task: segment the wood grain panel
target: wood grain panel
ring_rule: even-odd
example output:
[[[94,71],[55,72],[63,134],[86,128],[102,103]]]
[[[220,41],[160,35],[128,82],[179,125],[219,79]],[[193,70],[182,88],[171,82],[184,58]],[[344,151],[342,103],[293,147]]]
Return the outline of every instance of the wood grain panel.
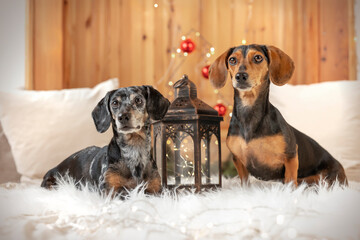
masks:
[[[355,19],[354,0],[348,0],[348,12],[347,10],[348,16],[348,22],[349,34],[348,38],[349,46],[348,50],[349,52],[349,66],[348,64],[349,70],[349,79],[354,80],[358,79],[360,77],[358,76],[357,75],[357,64],[356,47],[356,43],[355,39],[356,35],[355,30]]]
[[[171,57],[171,53],[173,45],[174,38],[174,29],[173,25],[174,23],[173,19],[174,11],[173,1],[169,1],[164,4],[160,2],[160,6],[154,10],[153,42],[153,46],[148,47],[152,47],[154,52],[153,59],[149,59],[149,61],[154,63],[153,69],[154,69],[153,81],[152,85],[156,85],[159,91],[166,92],[168,88],[166,84],[168,77],[167,71],[169,68],[169,66],[173,64],[173,60]]]
[[[25,88],[28,89],[34,89],[34,16],[34,2],[32,1],[27,1],[26,4],[26,20],[27,18],[26,27],[26,44],[25,51],[26,49],[25,57],[26,55],[25,70]]]
[[[349,78],[348,63],[349,65],[349,47],[348,36],[349,32],[347,24],[348,20],[347,5],[349,1],[324,0],[319,1],[321,5],[320,9],[321,25],[320,34],[321,34],[320,43],[321,46],[320,51],[321,58],[320,67],[321,77],[325,79],[341,80]]]
[[[320,80],[324,80],[328,79],[335,80],[340,80],[349,79],[349,45],[348,36],[349,38],[348,13],[348,5],[350,1],[326,0],[320,0],[320,46],[320,55],[321,59],[320,64]]]
[[[33,70],[32,83],[25,85],[31,86],[35,89],[63,89],[63,50],[62,46],[63,42],[62,15],[63,2],[60,0],[46,1],[48,0],[37,0],[32,2],[30,8],[33,12],[30,17],[34,25],[30,27],[33,31],[32,36],[32,59],[30,59]]]
[[[26,89],[42,90],[84,87],[92,87],[98,83],[113,77],[119,77],[121,87],[146,84],[154,86],[171,100],[173,89],[167,84],[170,80],[174,82],[185,73],[197,84],[199,97],[212,106],[221,100],[229,109],[221,126],[223,142],[226,137],[233,98],[233,89],[229,80],[217,95],[209,82],[201,76],[201,68],[212,62],[222,53],[231,47],[240,45],[244,38],[248,44],[253,43],[278,46],[294,60],[296,69],[290,83],[295,84],[305,84],[346,79],[356,79],[356,63],[354,33],[354,0],[27,0],[27,52]],[[197,45],[197,49],[185,58],[179,56],[172,58],[181,41],[181,37],[190,31],[194,31],[190,35]],[[215,54],[208,58],[201,57],[204,44],[201,38],[206,39],[215,49]],[[222,149],[223,160],[230,154],[224,143]],[[200,33],[201,37],[194,36],[195,30]]]
[[[288,49],[284,49],[285,52],[291,52],[294,54],[289,56],[294,57],[295,69],[295,75],[291,82],[294,83],[301,83],[306,84],[318,82],[320,81],[319,74],[319,21],[317,14],[319,10],[319,2],[316,0],[304,0],[301,5],[295,0],[296,8],[296,18],[295,23],[292,27],[297,30],[291,33],[295,36],[300,36],[302,37],[294,38],[295,42],[293,47],[295,51],[291,51],[292,46],[288,46],[289,50]]]
[[[91,87],[111,77],[119,77],[121,86],[148,84],[154,85],[161,91],[169,92],[168,80],[176,81],[186,72],[199,88],[199,96],[208,100],[211,104],[215,104],[218,98],[214,93],[210,83],[201,76],[201,67],[215,60],[217,56],[230,47],[240,45],[242,40],[246,39],[247,43],[256,43],[276,46],[283,50],[294,60],[296,68],[294,75],[290,82],[294,84],[306,84],[317,82],[356,78],[356,60],[354,39],[353,0],[185,0],[43,0],[28,0],[27,87],[29,89],[55,89],[79,87]],[[200,38],[190,35],[197,44],[197,50],[189,55],[182,65],[180,58],[172,59],[171,55],[179,46],[182,36],[192,30],[197,31],[215,47],[216,54],[207,59],[202,57],[201,49],[202,45]],[[224,101],[231,102],[232,88],[228,82],[221,93],[226,95]],[[174,74],[177,65],[179,69]],[[159,7],[154,7],[155,2]]]

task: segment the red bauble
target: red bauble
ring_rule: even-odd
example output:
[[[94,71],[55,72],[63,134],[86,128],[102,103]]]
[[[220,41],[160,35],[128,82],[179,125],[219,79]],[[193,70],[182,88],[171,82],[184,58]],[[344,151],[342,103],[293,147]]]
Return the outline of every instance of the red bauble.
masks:
[[[208,79],[209,77],[209,69],[210,65],[207,65],[203,67],[202,70],[202,74],[204,78]]]
[[[214,109],[218,111],[219,116],[224,116],[226,114],[226,110],[227,110],[225,105],[224,105],[220,103],[218,105],[217,103],[214,107]]]
[[[180,48],[183,52],[190,53],[195,50],[195,43],[189,38],[184,40],[183,40],[180,45]]]

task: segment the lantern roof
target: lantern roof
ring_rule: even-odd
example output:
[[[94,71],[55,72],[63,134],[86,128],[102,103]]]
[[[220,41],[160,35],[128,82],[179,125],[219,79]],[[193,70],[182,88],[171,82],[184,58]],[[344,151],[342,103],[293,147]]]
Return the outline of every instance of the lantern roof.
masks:
[[[201,100],[197,98],[197,89],[194,83],[188,79],[188,75],[185,75],[173,85],[175,93],[175,99],[171,103],[166,114],[163,119],[163,121],[170,120],[183,120],[200,119],[204,119],[222,121],[223,119],[222,117],[218,116],[218,112],[207,104]]]

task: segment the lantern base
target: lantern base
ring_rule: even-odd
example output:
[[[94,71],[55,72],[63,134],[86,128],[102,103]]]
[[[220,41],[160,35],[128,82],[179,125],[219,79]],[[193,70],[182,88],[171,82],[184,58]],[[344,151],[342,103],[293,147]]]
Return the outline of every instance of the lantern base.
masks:
[[[187,190],[187,191],[199,193],[200,192],[205,192],[211,190],[215,190],[221,188],[221,184],[210,184],[202,185],[200,189],[197,188],[196,185],[190,184],[172,185],[171,183],[171,185],[163,186],[164,189],[166,189],[178,192],[180,191]]]

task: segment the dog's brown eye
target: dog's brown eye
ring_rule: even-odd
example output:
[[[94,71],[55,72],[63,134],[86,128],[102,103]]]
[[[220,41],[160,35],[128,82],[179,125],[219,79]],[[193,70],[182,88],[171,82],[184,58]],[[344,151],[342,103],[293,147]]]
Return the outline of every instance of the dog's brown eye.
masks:
[[[236,65],[237,61],[237,59],[235,57],[231,57],[231,59],[230,57],[228,61],[230,65]]]
[[[137,105],[142,104],[142,99],[138,97],[136,99],[135,97],[135,102]]]
[[[114,107],[118,107],[119,103],[116,99],[115,101],[112,101],[111,106]]]
[[[256,55],[254,56],[254,60],[257,64],[258,63],[262,62],[263,58],[261,55]]]

